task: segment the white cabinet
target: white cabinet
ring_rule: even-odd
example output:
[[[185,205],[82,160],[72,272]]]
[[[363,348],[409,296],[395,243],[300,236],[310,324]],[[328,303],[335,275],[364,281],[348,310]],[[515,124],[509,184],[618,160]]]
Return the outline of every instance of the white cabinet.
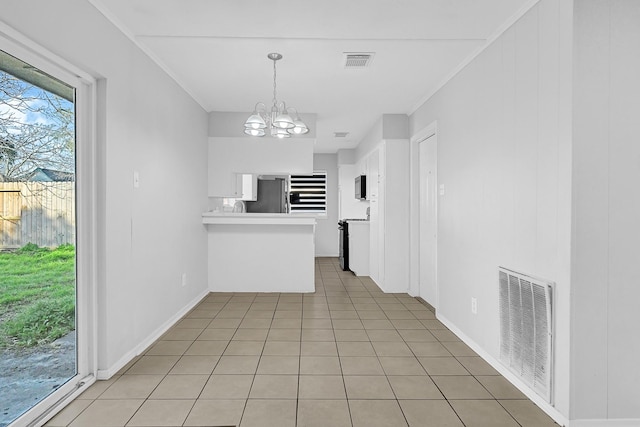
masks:
[[[257,174],[237,173],[226,173],[224,174],[219,174],[213,185],[210,185],[210,193],[219,197],[225,197],[234,198],[246,201],[253,201],[257,200]]]
[[[382,211],[381,218],[383,238],[384,262],[384,291],[389,292],[407,292],[409,285],[409,207],[410,191],[409,168],[409,140],[384,140],[384,156],[381,162],[381,174],[379,186],[379,198]]]
[[[367,189],[370,206],[370,260],[369,267],[370,277],[380,286],[382,286],[384,274],[384,261],[383,252],[381,252],[381,240],[385,236],[380,231],[382,227],[380,220],[379,189],[379,181],[380,151],[378,148],[368,156],[366,160],[367,168]]]
[[[233,191],[234,196],[244,201],[257,201],[257,183],[258,175],[254,174],[238,173],[237,175],[236,173],[235,188]]]
[[[386,292],[406,292],[409,284],[409,140],[384,140],[367,158],[368,173],[367,178],[370,197],[370,255],[369,276]]]
[[[370,232],[370,223],[367,221],[348,221],[349,247],[349,269],[357,276],[365,276],[369,275],[369,254]]]

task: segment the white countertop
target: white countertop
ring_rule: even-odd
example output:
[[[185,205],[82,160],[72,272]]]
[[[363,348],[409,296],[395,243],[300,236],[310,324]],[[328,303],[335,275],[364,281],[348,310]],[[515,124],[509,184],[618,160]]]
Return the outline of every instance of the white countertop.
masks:
[[[267,225],[271,224],[282,225],[316,225],[316,217],[312,215],[298,214],[272,213],[242,213],[220,212],[205,212],[202,214],[203,220],[203,224],[232,225]]]

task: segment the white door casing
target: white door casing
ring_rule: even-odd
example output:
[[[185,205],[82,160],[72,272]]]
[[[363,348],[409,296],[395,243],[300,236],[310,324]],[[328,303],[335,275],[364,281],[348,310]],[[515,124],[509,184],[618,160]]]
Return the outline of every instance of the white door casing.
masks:
[[[419,295],[433,307],[438,308],[437,260],[437,200],[438,194],[437,171],[437,138],[435,133],[420,141],[418,145],[419,149]]]

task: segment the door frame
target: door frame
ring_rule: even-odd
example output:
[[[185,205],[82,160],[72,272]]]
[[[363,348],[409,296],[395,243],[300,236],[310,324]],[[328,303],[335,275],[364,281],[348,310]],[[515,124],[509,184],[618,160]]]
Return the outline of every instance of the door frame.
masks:
[[[418,253],[420,259],[418,276],[419,282],[419,291],[421,298],[427,302],[435,308],[439,306],[439,299],[437,259],[438,211],[437,207],[438,195],[437,168],[437,137],[435,133],[418,142],[419,160],[420,164],[419,179],[420,196],[419,199],[419,249]],[[422,197],[425,192],[422,186],[424,184],[422,167],[428,168],[432,173],[432,178],[433,182],[428,184],[427,192],[432,192],[433,204],[425,207],[423,202]],[[433,240],[429,239],[429,245],[423,247],[423,239],[425,230],[427,232],[433,232]],[[422,218],[425,213],[432,218],[431,228],[422,222]],[[423,258],[423,251],[425,247],[433,250],[431,257]],[[426,267],[428,265],[433,271],[427,272]],[[430,264],[422,265],[427,258]],[[434,154],[434,158],[430,158],[430,154]],[[423,159],[423,150],[425,150],[425,156]],[[425,278],[427,282],[425,287]],[[428,250],[424,252],[432,252]]]
[[[432,137],[437,137],[437,121],[432,122],[414,134],[410,139],[410,238],[410,257],[409,294],[413,296],[420,296],[420,157],[419,144],[424,141]],[[436,215],[436,252],[435,256],[436,274],[436,286],[438,286],[438,273],[437,269],[438,259],[437,246],[438,197],[436,197],[435,205]],[[438,185],[437,163],[436,159],[436,185]],[[437,309],[438,303],[437,299],[434,308]],[[437,289],[436,295],[440,295]]]
[[[49,420],[66,405],[95,382],[97,371],[97,267],[98,263],[97,252],[98,219],[97,212],[97,192],[98,174],[96,152],[96,117],[97,82],[92,76],[41,46],[4,23],[0,21],[0,40],[4,51],[70,85],[76,89],[75,113],[76,117],[76,250],[76,358],[77,374],[51,394],[40,401],[11,424],[13,426],[40,425]]]

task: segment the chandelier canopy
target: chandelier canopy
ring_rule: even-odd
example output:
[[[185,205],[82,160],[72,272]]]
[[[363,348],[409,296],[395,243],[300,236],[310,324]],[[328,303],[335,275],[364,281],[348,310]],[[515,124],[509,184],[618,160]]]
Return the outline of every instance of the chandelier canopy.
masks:
[[[266,135],[268,129],[270,136],[280,138],[287,138],[293,135],[299,135],[306,134],[309,130],[305,123],[299,117],[297,111],[293,108],[287,107],[284,101],[278,102],[276,95],[276,62],[282,58],[282,55],[278,53],[270,53],[266,56],[273,61],[273,97],[271,109],[268,114],[265,103],[259,102],[255,105],[252,115],[245,121],[244,128],[244,133],[248,135],[261,137]]]

